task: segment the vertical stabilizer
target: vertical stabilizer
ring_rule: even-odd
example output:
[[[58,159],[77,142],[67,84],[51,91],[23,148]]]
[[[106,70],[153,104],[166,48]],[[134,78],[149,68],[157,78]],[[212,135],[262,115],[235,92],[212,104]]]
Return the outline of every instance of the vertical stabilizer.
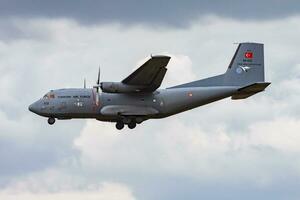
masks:
[[[223,74],[203,79],[183,84],[172,87],[173,88],[196,87],[224,86],[236,86],[241,88],[256,83],[264,83],[264,48],[263,44],[256,43],[252,43],[246,42],[248,43],[240,43],[228,67],[226,72]]]
[[[224,76],[224,85],[239,86],[244,86],[248,85],[252,83],[260,82],[264,82],[264,53],[263,44],[255,43],[240,43],[232,59]]]

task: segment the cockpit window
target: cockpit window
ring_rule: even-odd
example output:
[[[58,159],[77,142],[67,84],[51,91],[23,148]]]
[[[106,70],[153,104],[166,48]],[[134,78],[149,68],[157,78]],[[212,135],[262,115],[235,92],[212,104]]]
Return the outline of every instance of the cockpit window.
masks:
[[[50,92],[49,92],[43,96],[43,99],[54,99],[55,97],[54,93]]]

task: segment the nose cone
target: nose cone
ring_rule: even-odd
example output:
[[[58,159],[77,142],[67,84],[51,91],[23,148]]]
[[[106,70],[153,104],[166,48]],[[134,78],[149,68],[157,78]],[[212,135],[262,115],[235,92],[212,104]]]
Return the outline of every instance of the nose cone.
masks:
[[[32,104],[28,107],[29,111],[34,112],[32,113],[37,113],[37,109],[35,103]]]

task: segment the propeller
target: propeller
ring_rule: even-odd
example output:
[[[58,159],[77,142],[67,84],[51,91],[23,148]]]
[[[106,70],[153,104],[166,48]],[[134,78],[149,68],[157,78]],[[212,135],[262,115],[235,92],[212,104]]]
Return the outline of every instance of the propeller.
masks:
[[[86,78],[84,78],[84,89],[86,89]]]
[[[93,88],[97,89],[96,90],[96,104],[98,107],[99,103],[99,87],[101,87],[100,78],[100,67],[99,67],[97,80],[96,83],[96,84]]]
[[[100,68],[99,66],[98,77],[97,78],[96,85],[93,86],[93,88],[95,88],[98,94],[99,91],[99,88],[101,88],[100,75]]]

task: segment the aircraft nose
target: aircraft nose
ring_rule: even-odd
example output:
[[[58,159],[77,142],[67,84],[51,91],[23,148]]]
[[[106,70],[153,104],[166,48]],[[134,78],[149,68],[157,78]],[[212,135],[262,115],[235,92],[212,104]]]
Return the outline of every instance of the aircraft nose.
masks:
[[[33,104],[32,104],[28,107],[29,111],[34,112],[34,114],[37,110],[34,102]]]
[[[33,104],[29,105],[28,110],[29,108],[29,111],[33,112],[33,105],[31,105]]]

